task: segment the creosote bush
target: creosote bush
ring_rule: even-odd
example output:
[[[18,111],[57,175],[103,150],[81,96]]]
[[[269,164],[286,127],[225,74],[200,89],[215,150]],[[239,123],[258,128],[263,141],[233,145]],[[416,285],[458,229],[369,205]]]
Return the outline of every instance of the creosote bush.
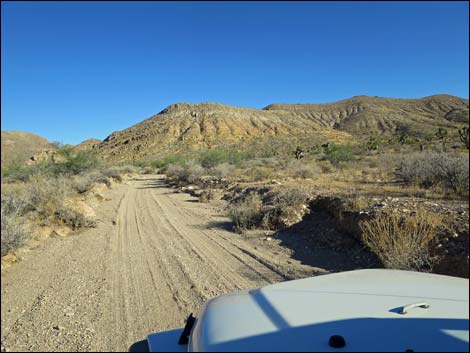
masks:
[[[413,215],[406,215],[402,216],[395,212],[381,213],[374,219],[367,221],[362,221],[360,225],[362,232],[362,240],[379,258],[386,268],[403,270],[424,271],[426,272],[431,271],[438,258],[431,255],[432,248],[443,225],[443,216],[438,214],[422,211],[418,211]]]
[[[247,229],[250,229],[255,227],[259,224],[262,219],[262,207],[263,203],[261,198],[258,194],[250,193],[243,199],[229,210],[229,216],[234,223],[234,227],[237,232],[242,232]]]
[[[324,155],[324,159],[329,161],[334,164],[337,165],[342,162],[348,162],[354,160],[355,158],[353,154],[352,147],[348,145],[341,145],[332,143],[325,146],[323,151]]]

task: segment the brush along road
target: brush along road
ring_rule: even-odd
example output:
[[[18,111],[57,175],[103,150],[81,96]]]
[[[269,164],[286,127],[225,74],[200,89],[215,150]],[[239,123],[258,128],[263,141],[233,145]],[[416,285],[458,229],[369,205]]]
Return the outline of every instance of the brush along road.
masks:
[[[286,280],[314,275],[319,269],[303,265],[296,261],[290,261],[287,253],[253,245],[242,236],[230,231],[228,219],[222,215],[223,211],[210,204],[200,204],[195,198],[167,187],[160,176],[145,175],[114,186],[97,209],[98,227],[63,238],[50,238],[36,249],[23,253],[19,262],[3,271],[1,289],[1,334],[2,350],[13,351],[112,351],[127,350],[134,342],[144,339],[149,332],[157,332],[182,327],[189,312],[195,312],[207,299],[236,290],[251,288]]]

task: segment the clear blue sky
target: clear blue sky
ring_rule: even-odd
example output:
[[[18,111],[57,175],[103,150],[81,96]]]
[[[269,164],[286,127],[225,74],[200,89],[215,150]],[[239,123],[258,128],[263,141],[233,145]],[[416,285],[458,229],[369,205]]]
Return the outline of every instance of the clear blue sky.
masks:
[[[372,95],[394,97],[419,97],[443,93],[469,98],[469,6],[467,2],[269,2],[135,2],[2,2],[1,67],[2,130],[18,130],[36,133],[53,141],[57,140],[74,144],[91,137],[103,139],[113,131],[126,128],[156,113],[174,102],[215,102],[248,107],[260,108],[272,103],[317,103],[334,101],[357,95]]]

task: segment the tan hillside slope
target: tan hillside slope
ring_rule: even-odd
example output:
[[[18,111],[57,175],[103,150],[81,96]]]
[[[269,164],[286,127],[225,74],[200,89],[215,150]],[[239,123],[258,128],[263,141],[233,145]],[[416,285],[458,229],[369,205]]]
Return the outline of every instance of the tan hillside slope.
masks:
[[[47,139],[32,133],[16,131],[1,131],[1,162],[2,166],[15,162],[21,163],[26,161],[32,156],[46,149],[51,148],[51,144]]]
[[[314,132],[322,133],[324,126],[313,120],[295,117],[290,112],[278,111],[270,111],[235,107],[212,103],[191,104],[185,103],[178,103],[170,106],[158,114],[122,131],[115,132],[106,138],[98,147],[99,152],[103,157],[114,160],[135,159],[160,153],[184,151],[195,149],[248,140],[258,137],[303,135]]]
[[[94,138],[90,138],[74,146],[74,151],[89,151],[95,149],[101,142],[101,140]]]
[[[404,126],[420,132],[433,129],[438,126],[457,127],[457,122],[468,122],[468,100],[446,95],[439,95],[420,99],[399,99],[368,97],[362,96],[327,104],[275,104],[262,109],[241,108],[214,103],[191,104],[185,103],[173,104],[159,113],[127,129],[113,133],[97,146],[98,153],[104,158],[117,161],[143,158],[169,152],[176,152],[250,140],[259,137],[286,136],[298,137],[316,134],[324,136],[334,135],[347,138],[351,134],[368,133],[372,130],[379,130],[393,133],[398,128]]]
[[[435,95],[419,99],[406,99],[359,96],[329,104],[273,104],[263,109],[270,111],[280,111],[291,112],[294,116],[312,119],[324,125],[355,133],[367,133],[373,130],[388,132],[394,132],[397,128],[406,127],[412,131],[421,131],[431,129],[439,126],[452,128],[456,127],[456,123],[469,123],[469,100],[449,95]]]

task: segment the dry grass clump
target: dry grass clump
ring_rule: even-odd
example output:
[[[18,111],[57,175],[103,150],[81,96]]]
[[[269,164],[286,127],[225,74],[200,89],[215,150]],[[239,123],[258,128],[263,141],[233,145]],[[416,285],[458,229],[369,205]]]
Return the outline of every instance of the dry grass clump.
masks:
[[[88,191],[96,184],[101,183],[105,184],[108,188],[111,187],[111,182],[108,177],[101,173],[97,171],[93,172],[76,176],[72,180],[72,188],[80,194],[84,193]]]
[[[29,231],[24,224],[24,215],[27,203],[25,199],[14,194],[5,192],[2,189],[1,198],[1,256],[7,255],[5,254],[16,249],[25,243],[31,236]]]
[[[146,175],[155,173],[155,168],[148,166],[146,167],[144,167],[141,171],[142,174],[146,174]]]
[[[237,232],[243,232],[244,230],[254,228],[258,226],[263,217],[262,213],[262,209],[263,203],[261,198],[258,194],[254,193],[250,193],[244,198],[229,210],[229,216],[234,223],[234,227]]]
[[[462,156],[456,156],[444,153],[415,153],[403,157],[398,168],[398,175],[406,181],[412,183],[425,187],[439,186],[456,193],[461,193],[468,192],[469,188],[469,162],[468,155]]]
[[[396,212],[388,211],[390,212],[380,214],[374,219],[360,223],[363,241],[380,259],[386,268],[403,270],[426,271],[431,271],[433,266],[437,262],[437,257],[431,255],[431,249],[437,238],[438,232],[443,228],[443,216],[432,212],[418,211],[413,215],[400,215]]]
[[[220,178],[226,178],[234,174],[236,168],[234,165],[227,163],[221,163],[211,168],[209,171],[210,174]]]
[[[264,181],[272,179],[275,175],[273,168],[261,166],[258,166],[248,170],[246,175],[250,181],[256,181],[254,182]]]
[[[370,206],[370,201],[365,197],[358,196],[354,196],[346,200],[346,206],[349,210],[354,211],[361,211]]]
[[[26,206],[25,210],[33,213],[42,225],[57,224],[64,224],[76,228],[94,226],[94,222],[88,219],[82,214],[70,208],[65,202],[67,198],[71,195],[73,191],[70,180],[62,177],[56,178],[48,178],[39,176],[35,176],[27,185],[24,195]]]
[[[320,167],[316,164],[303,160],[292,160],[287,164],[286,168],[289,175],[295,178],[307,179],[308,178],[312,179],[320,175],[322,171]]]
[[[213,190],[211,189],[204,189],[199,196],[199,202],[203,203],[207,203],[211,201],[215,198],[215,194]]]
[[[67,196],[71,193],[70,181],[67,179],[62,177],[54,178],[49,178],[41,176],[36,176],[30,179],[32,180],[27,184],[26,191],[26,201],[30,210],[38,214],[39,218],[46,224],[53,220],[58,211],[59,210],[64,207],[63,202]]]
[[[112,166],[102,171],[102,174],[119,182],[123,181],[122,180],[122,174],[124,174],[123,170],[120,167]]]

